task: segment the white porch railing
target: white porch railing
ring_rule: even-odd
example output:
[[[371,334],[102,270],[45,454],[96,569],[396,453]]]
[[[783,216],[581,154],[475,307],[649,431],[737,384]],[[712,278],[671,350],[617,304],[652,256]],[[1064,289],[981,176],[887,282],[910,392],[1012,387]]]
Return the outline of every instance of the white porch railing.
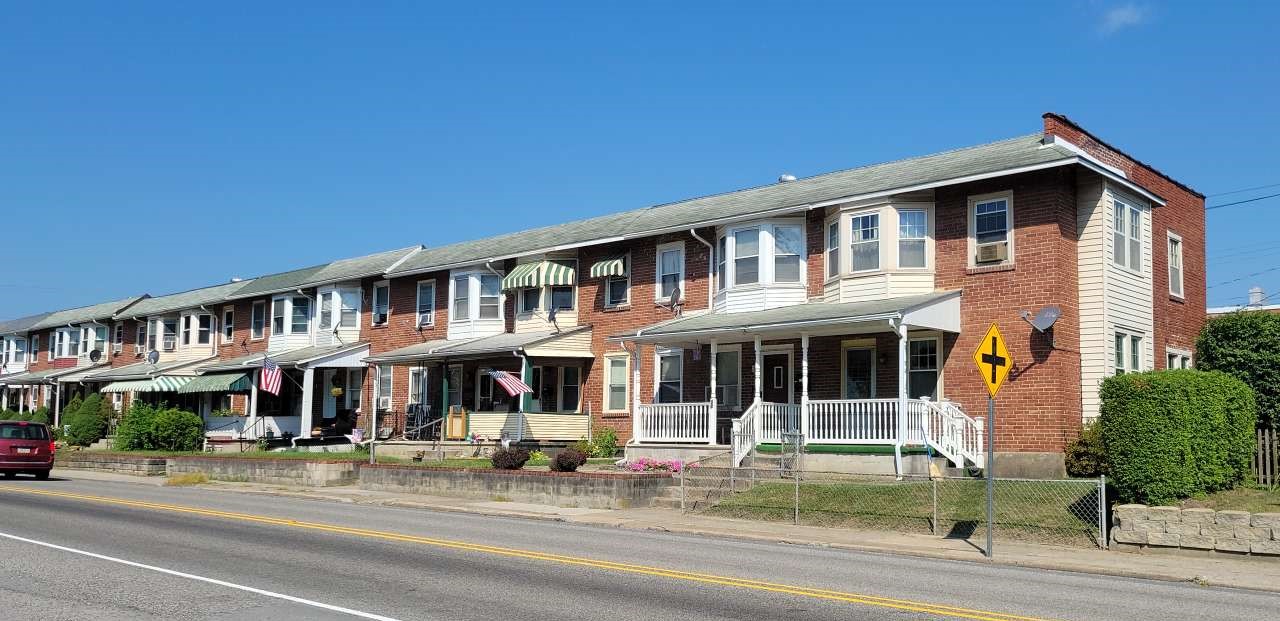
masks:
[[[785,404],[765,402],[761,404],[760,419],[760,442],[776,443],[781,442],[782,434],[786,432],[800,432],[802,428],[801,423],[801,407],[797,404]]]
[[[733,463],[735,467],[741,465],[746,456],[750,454],[761,440],[757,432],[759,425],[760,412],[762,404],[754,401],[739,418],[733,420],[731,434],[731,444]]]
[[[958,467],[963,467],[967,461],[977,465],[985,464],[983,425],[985,419],[968,417],[956,403],[948,401],[937,402],[922,400],[912,400],[909,407],[908,430],[909,444],[928,444]]]
[[[861,399],[856,400],[810,400],[807,414],[808,432],[805,439],[807,443],[840,444],[895,444],[898,434],[897,419],[898,399]]]
[[[715,414],[709,402],[690,403],[640,404],[638,419],[635,425],[636,441],[643,442],[696,443],[707,444],[714,444],[716,431]]]

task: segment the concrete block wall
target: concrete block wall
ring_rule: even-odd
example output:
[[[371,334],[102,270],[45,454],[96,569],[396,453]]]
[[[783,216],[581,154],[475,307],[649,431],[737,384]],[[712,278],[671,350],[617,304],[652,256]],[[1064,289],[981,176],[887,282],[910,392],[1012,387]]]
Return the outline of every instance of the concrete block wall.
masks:
[[[1122,550],[1170,550],[1230,553],[1280,557],[1280,513],[1252,513],[1230,510],[1218,511],[1203,508],[1153,507],[1137,504],[1115,506],[1111,541],[1114,548]]]
[[[167,475],[201,472],[208,475],[210,479],[218,480],[316,487],[350,485],[356,482],[359,464],[355,462],[312,462],[294,459],[248,459],[188,457],[168,458]]]

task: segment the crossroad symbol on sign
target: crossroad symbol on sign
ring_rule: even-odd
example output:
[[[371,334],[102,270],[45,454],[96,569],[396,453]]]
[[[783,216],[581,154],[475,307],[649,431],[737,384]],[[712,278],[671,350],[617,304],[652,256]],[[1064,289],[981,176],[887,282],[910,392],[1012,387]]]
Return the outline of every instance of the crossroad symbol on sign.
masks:
[[[973,358],[979,369],[990,395],[994,397],[1001,387],[1013,365],[1013,361],[998,327],[993,323],[983,338],[974,354]]]

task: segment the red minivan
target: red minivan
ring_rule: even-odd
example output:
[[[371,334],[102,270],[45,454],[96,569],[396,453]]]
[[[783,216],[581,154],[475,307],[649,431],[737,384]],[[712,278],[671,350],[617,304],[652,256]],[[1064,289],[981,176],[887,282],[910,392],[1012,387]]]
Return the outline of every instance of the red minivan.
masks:
[[[53,466],[55,450],[55,444],[47,426],[41,423],[22,421],[0,421],[0,473],[6,478],[10,478],[19,473],[33,474],[37,479],[47,479]]]

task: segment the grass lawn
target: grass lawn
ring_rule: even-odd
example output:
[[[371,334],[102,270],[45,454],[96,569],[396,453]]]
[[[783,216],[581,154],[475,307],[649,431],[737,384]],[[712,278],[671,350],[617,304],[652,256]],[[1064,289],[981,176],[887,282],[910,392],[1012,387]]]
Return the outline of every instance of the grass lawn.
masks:
[[[355,452],[336,453],[295,451],[259,451],[206,453],[202,452],[150,451],[91,451],[95,455],[115,455],[139,457],[192,457],[234,459],[288,459],[333,462],[355,461],[368,462],[368,454]],[[419,467],[458,468],[491,468],[492,464],[489,458],[451,458],[443,460],[425,460],[421,462],[413,462],[410,458],[385,456],[379,455],[376,463],[383,464],[411,465]],[[549,467],[550,459],[530,459],[525,467]],[[588,464],[601,465],[611,464],[615,461],[610,458],[593,458],[588,460]]]
[[[1261,488],[1241,487],[1236,489],[1219,492],[1202,497],[1184,500],[1177,505],[1183,508],[1208,508],[1216,510],[1234,510],[1247,511],[1253,513],[1280,513],[1280,489],[1268,490]]]
[[[843,528],[884,529],[924,533],[933,533],[935,485],[933,481],[876,481],[802,482],[799,489],[800,523],[807,525]],[[1097,526],[1097,487],[1093,482],[1001,481],[996,487],[997,533],[1002,537],[1096,546]],[[938,534],[956,537],[969,537],[985,530],[985,481],[949,479],[936,482]],[[794,482],[762,483],[748,491],[728,496],[709,509],[709,513],[726,517],[772,521],[792,521],[796,491]]]

